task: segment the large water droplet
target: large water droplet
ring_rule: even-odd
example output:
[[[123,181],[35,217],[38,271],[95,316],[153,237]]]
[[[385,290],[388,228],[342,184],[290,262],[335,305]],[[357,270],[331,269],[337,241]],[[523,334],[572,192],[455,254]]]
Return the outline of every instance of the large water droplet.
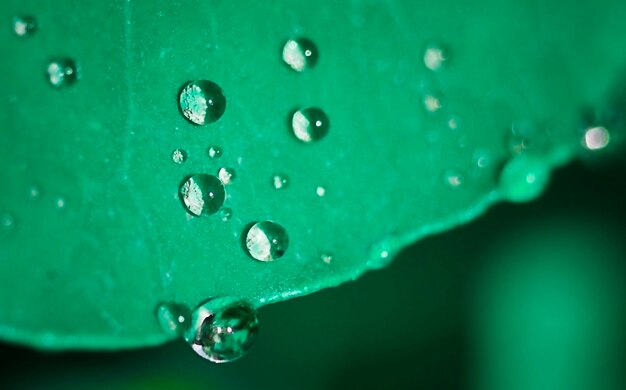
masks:
[[[256,260],[267,262],[275,260],[283,256],[289,245],[289,238],[287,232],[284,227],[274,222],[268,221],[262,221],[254,224],[248,231],[246,235],[245,243],[248,253]]]
[[[35,32],[37,27],[37,23],[35,18],[30,16],[17,16],[13,18],[12,24],[13,30],[16,35],[20,37],[25,37],[31,35]]]
[[[182,149],[175,149],[172,153],[171,158],[174,163],[178,164],[182,164],[186,161],[188,156],[186,151]]]
[[[312,107],[298,110],[292,115],[292,130],[295,136],[301,141],[308,143],[313,141],[317,141],[323,138],[327,135],[330,125],[327,115],[319,108]]]
[[[184,180],[180,187],[180,198],[188,212],[196,216],[207,215],[216,213],[223,205],[225,198],[225,191],[222,183],[217,177],[206,174],[197,174],[189,177]]]
[[[441,69],[447,61],[449,56],[446,49],[438,45],[432,45],[428,46],[425,51],[424,56],[424,63],[426,67],[433,71],[437,71]]]
[[[587,149],[592,150],[599,150],[604,148],[609,145],[610,139],[610,134],[608,130],[604,127],[593,127],[585,130],[583,144]]]
[[[218,159],[222,156],[223,152],[223,151],[219,146],[213,145],[207,149],[207,153],[210,159],[214,160]]]
[[[258,320],[256,311],[250,303],[236,298],[224,297],[210,300],[197,308],[192,315],[192,328],[186,333],[185,338],[197,354],[210,361],[216,363],[230,362],[240,358],[247,353],[255,341],[258,333]]]
[[[58,88],[73,84],[77,80],[78,76],[77,66],[74,60],[67,58],[52,60],[46,67],[46,75],[47,79],[52,86]]]
[[[204,125],[212,123],[221,118],[225,111],[226,105],[226,99],[221,88],[216,84],[207,80],[191,81],[183,87],[179,96],[179,105],[181,112],[186,119],[190,122],[197,125]]]
[[[499,190],[502,196],[513,202],[523,202],[532,200],[538,197],[544,190],[549,182],[550,174],[549,168],[545,164],[540,158],[530,155],[520,155],[509,160],[504,166],[500,175]]]
[[[301,39],[289,40],[284,45],[282,54],[284,62],[297,72],[301,72],[309,68],[312,68],[316,63],[318,59],[318,51],[315,45],[311,40],[304,38],[299,38]]]
[[[272,179],[272,184],[275,189],[283,189],[287,187],[289,182],[289,180],[287,176],[283,174],[275,174]]]
[[[236,173],[234,169],[232,168],[220,168],[218,172],[218,176],[220,180],[224,185],[228,185],[232,183],[234,181],[236,177]]]
[[[172,302],[161,303],[157,308],[157,319],[161,327],[168,335],[175,336],[181,336],[190,328],[191,316],[191,311],[187,306]]]

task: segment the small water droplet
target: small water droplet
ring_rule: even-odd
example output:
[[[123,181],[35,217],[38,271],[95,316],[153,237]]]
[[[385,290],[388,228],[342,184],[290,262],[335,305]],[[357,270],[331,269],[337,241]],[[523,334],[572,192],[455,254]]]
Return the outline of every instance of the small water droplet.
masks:
[[[253,224],[247,232],[245,240],[245,245],[250,256],[257,260],[267,262],[275,260],[282,257],[285,253],[289,245],[289,238],[287,232],[284,227],[274,222],[268,221],[263,221]]]
[[[178,164],[182,164],[186,161],[188,156],[186,151],[182,149],[175,149],[172,153],[171,158],[174,163]]]
[[[304,38],[293,39],[286,42],[283,48],[283,54],[282,52],[283,61],[294,70],[298,72],[302,72],[307,69],[314,67],[318,59],[318,51],[315,45],[311,40]]]
[[[4,230],[11,230],[15,228],[15,221],[13,216],[5,213],[6,214],[0,214],[0,227]]]
[[[191,81],[183,87],[179,96],[179,105],[181,112],[186,119],[190,122],[197,125],[206,125],[214,122],[221,118],[225,111],[226,105],[226,99],[221,88],[216,84],[207,80]]]
[[[191,311],[187,306],[172,302],[161,303],[157,308],[157,319],[161,327],[168,335],[175,336],[181,336],[190,328],[191,316]]]
[[[452,118],[449,118],[447,123],[449,128],[453,130],[457,129],[459,126],[459,119],[454,117],[450,117]]]
[[[540,158],[524,154],[513,158],[507,162],[500,173],[499,188],[500,193],[507,199],[513,202],[524,202],[532,200],[538,197],[544,190],[549,182],[550,172],[548,168]]]
[[[316,194],[320,197],[324,197],[326,193],[326,191],[325,187],[321,186],[318,186],[316,189]]]
[[[491,157],[488,151],[487,151],[483,149],[476,149],[473,155],[473,160],[475,165],[479,168],[484,168],[488,167],[491,163]]]
[[[447,170],[444,174],[444,183],[449,187],[453,189],[459,188],[464,182],[464,178],[458,171],[452,170]]]
[[[222,156],[223,152],[223,151],[219,146],[213,145],[209,147],[207,151],[209,158],[213,160],[219,159]]]
[[[225,222],[229,221],[232,217],[233,215],[233,211],[232,209],[227,207],[224,207],[219,210],[219,217],[221,221]]]
[[[301,141],[307,143],[320,140],[326,136],[329,130],[330,124],[327,116],[320,108],[310,107],[312,108],[300,109],[295,112],[292,117],[292,130],[294,135]]]
[[[446,49],[438,45],[433,45],[428,46],[425,51],[424,56],[424,63],[428,69],[433,71],[437,71],[443,68],[444,64],[448,61],[448,53]]]
[[[12,22],[13,30],[16,35],[20,37],[24,37],[32,35],[36,31],[37,23],[35,18],[30,16],[15,16]]]
[[[246,301],[231,297],[223,297],[210,300],[195,309],[192,315],[192,325],[189,331],[185,334],[185,338],[195,352],[202,357],[214,363],[221,363],[230,362],[240,358],[246,354],[255,342],[258,332],[258,320],[255,308]]]
[[[593,127],[585,130],[583,142],[583,146],[590,150],[599,150],[605,148],[610,142],[610,134],[608,130],[604,127]]]
[[[527,152],[532,149],[536,149],[541,147],[545,141],[545,135],[541,133],[535,124],[531,121],[516,121],[511,126],[511,132],[509,136],[508,143],[509,149],[513,155],[519,155]]]
[[[227,185],[232,184],[236,177],[236,173],[234,169],[232,168],[220,168],[218,172],[218,174],[219,180],[223,183],[221,184]]]
[[[287,176],[283,174],[275,174],[272,179],[272,184],[275,189],[283,189],[287,187],[289,182],[289,180]]]
[[[58,209],[64,209],[66,206],[66,202],[65,198],[61,197],[57,197],[55,201],[55,204]]]
[[[189,213],[196,216],[207,215],[216,213],[223,205],[225,198],[225,191],[222,183],[216,176],[205,174],[198,174],[187,177],[180,186],[180,198],[184,206]]]
[[[329,252],[323,252],[320,257],[323,263],[328,264],[330,264],[333,260],[333,255]]]
[[[442,108],[442,104],[440,99],[437,97],[433,95],[426,95],[423,101],[424,107],[428,112],[433,113],[437,112],[438,111]]]
[[[77,66],[74,60],[67,58],[62,58],[51,61],[46,68],[46,75],[47,79],[52,87],[59,88],[64,86],[73,84],[78,78]]]
[[[27,188],[26,196],[27,195],[28,200],[35,200],[39,198],[40,194],[40,190],[37,186],[33,185],[32,185]]]

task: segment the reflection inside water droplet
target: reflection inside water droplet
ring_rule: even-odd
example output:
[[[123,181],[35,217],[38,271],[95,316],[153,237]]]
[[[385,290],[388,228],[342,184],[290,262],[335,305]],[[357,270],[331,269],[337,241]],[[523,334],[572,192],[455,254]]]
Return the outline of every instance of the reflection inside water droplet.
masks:
[[[179,95],[179,107],[184,117],[190,122],[197,125],[204,125],[212,123],[221,118],[225,111],[226,105],[226,99],[221,88],[216,84],[211,81],[205,80],[193,81],[184,86]]]
[[[245,240],[245,246],[250,256],[259,261],[267,262],[275,260],[282,257],[288,248],[289,244],[289,238],[287,232],[283,226],[271,221],[262,221],[254,224],[247,232]]]
[[[249,302],[233,297],[225,297],[212,299],[195,309],[192,315],[192,326],[184,337],[198,355],[214,363],[221,363],[230,362],[240,358],[246,354],[255,342],[258,332],[258,320],[256,310]]]
[[[310,40],[303,38],[299,39],[289,40],[284,44],[282,56],[284,62],[297,72],[302,72],[307,69],[314,67],[318,59],[318,51],[314,43]]]
[[[197,216],[213,214],[217,212],[223,205],[225,198],[225,190],[220,180],[214,176],[206,174],[196,174],[185,179],[181,185],[179,191],[181,200],[187,211],[191,214]]]

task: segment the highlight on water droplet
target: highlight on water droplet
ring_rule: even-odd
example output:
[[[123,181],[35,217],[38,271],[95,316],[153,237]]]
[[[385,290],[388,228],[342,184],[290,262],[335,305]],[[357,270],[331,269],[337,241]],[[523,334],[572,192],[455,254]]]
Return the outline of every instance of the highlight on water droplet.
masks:
[[[310,108],[300,109],[294,112],[292,116],[292,130],[297,139],[303,142],[308,143],[320,140],[325,137],[328,133],[330,125],[329,120],[324,111],[319,108],[311,107]]]
[[[258,261],[269,262],[281,258],[285,253],[289,245],[289,238],[287,232],[284,227],[277,223],[270,221],[262,221],[253,224],[246,233],[245,240],[245,246],[250,256]]]
[[[321,261],[326,264],[330,264],[333,260],[333,255],[329,252],[323,252],[320,256]]]
[[[210,159],[213,160],[219,159],[222,156],[223,152],[223,151],[220,146],[212,145],[207,149],[207,153]]]
[[[274,188],[278,190],[286,188],[288,186],[289,180],[288,176],[284,174],[275,174],[272,178],[272,184]]]
[[[22,37],[30,36],[35,32],[37,27],[37,23],[35,18],[31,16],[15,16],[12,21],[12,27],[13,31],[17,36]]]
[[[188,82],[182,89],[179,96],[179,107],[181,112],[186,119],[193,124],[200,125],[206,125],[215,122],[223,116],[226,106],[226,99],[221,88],[212,81],[204,80]]]
[[[599,126],[597,127],[592,127],[585,130],[583,141],[583,146],[592,151],[603,149],[609,145],[610,141],[610,134],[608,130],[604,127]]]
[[[179,190],[180,198],[186,210],[191,214],[195,216],[208,215],[216,213],[223,205],[225,198],[225,191],[222,183],[216,176],[205,174],[196,174],[186,178],[182,183]]]
[[[448,54],[447,50],[443,47],[435,44],[430,44],[426,49],[424,53],[424,63],[427,68],[433,71],[437,71],[443,68],[444,64],[448,61]]]
[[[317,196],[322,197],[324,197],[326,193],[326,188],[322,186],[318,186],[317,188],[316,186],[316,192]]]
[[[191,315],[191,310],[185,305],[173,302],[166,302],[158,305],[156,313],[159,324],[166,333],[171,336],[181,336],[190,329]]]
[[[49,62],[46,68],[46,77],[48,81],[53,87],[58,88],[72,84],[76,82],[78,78],[78,72],[76,63],[74,60],[67,58],[62,58],[60,59],[56,59]]]
[[[4,214],[0,214],[0,227],[4,230],[10,230],[14,229],[15,225],[15,220],[13,216],[7,213],[2,213]]]
[[[442,104],[441,100],[437,97],[433,95],[426,95],[423,100],[424,108],[430,113],[434,113],[438,111],[442,108]]]
[[[307,69],[314,67],[317,62],[319,54],[316,46],[311,40],[304,38],[297,39],[291,39],[286,42],[283,48],[282,58],[284,62],[294,70],[298,72],[302,72]]]
[[[513,158],[507,162],[500,173],[499,186],[499,191],[502,196],[512,202],[524,202],[532,200],[538,197],[544,190],[549,182],[550,174],[550,170],[542,160],[538,157],[524,154]]]
[[[208,301],[196,308],[192,314],[192,326],[185,335],[186,340],[198,355],[214,363],[224,363],[236,360],[244,356],[250,349],[254,343],[258,333],[259,323],[256,310],[249,302],[235,297],[220,297]]]
[[[233,211],[232,209],[227,207],[224,207],[219,210],[219,217],[222,222],[226,222],[230,220],[231,219],[233,215]]]
[[[171,157],[172,161],[176,164],[182,164],[186,161],[188,156],[186,151],[182,149],[176,149],[172,152]]]
[[[224,168],[224,167],[219,169],[218,174],[219,180],[221,181],[223,185],[227,185],[232,184],[236,177],[236,173],[234,169],[232,168]]]

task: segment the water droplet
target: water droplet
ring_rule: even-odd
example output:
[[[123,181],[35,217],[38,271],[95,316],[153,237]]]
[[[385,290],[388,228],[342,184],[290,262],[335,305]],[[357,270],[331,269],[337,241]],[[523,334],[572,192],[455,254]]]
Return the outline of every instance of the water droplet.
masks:
[[[550,174],[549,170],[540,158],[529,155],[521,155],[513,158],[505,164],[500,175],[499,190],[502,196],[513,202],[523,202],[532,200],[536,198],[543,192],[549,181]]]
[[[312,107],[298,110],[293,114],[292,121],[292,129],[294,134],[299,140],[307,143],[320,140],[326,136],[328,132],[330,124],[327,116],[321,109]]]
[[[14,229],[15,225],[15,221],[13,216],[9,214],[0,214],[0,227],[4,230],[10,230]]]
[[[186,161],[188,156],[186,151],[182,149],[175,149],[172,153],[171,157],[173,162],[177,164],[182,164]]]
[[[59,88],[64,86],[73,84],[77,80],[78,76],[77,66],[74,60],[67,58],[61,58],[63,59],[52,60],[47,66],[46,71],[46,75],[49,82],[53,87]]]
[[[33,185],[32,185],[27,188],[26,196],[27,195],[28,200],[35,200],[39,198],[40,194],[40,190],[37,186]]]
[[[61,197],[57,197],[55,204],[58,209],[64,209],[66,206],[66,202],[65,198]]]
[[[527,152],[532,149],[536,149],[541,147],[545,140],[545,135],[542,134],[534,123],[530,121],[517,121],[512,124],[511,131],[508,141],[509,149],[513,155],[519,155]]]
[[[320,197],[324,197],[326,193],[326,191],[325,187],[319,186],[316,189],[316,194]]]
[[[383,240],[370,247],[369,251],[369,255],[367,265],[371,269],[381,269],[385,267],[390,264],[394,256],[395,252],[392,252],[392,248],[390,240]]]
[[[423,105],[424,103],[424,107],[428,112],[433,113],[434,113],[438,111],[442,108],[442,104],[440,99],[438,97],[431,95],[426,95],[424,98]]]
[[[452,118],[449,118],[447,123],[449,128],[453,130],[457,129],[459,126],[459,119],[454,117],[450,117]]]
[[[289,238],[287,232],[284,227],[274,222],[268,221],[262,221],[254,224],[248,231],[246,235],[245,243],[248,253],[256,260],[267,262],[280,258],[284,255],[289,245]]]
[[[219,210],[219,217],[221,221],[226,222],[228,221],[232,218],[233,214],[233,210],[227,207],[224,207]]]
[[[333,256],[331,253],[327,252],[323,252],[320,257],[323,263],[328,264],[330,264],[333,260]]]
[[[484,168],[488,167],[491,163],[491,158],[490,153],[483,149],[476,149],[473,155],[473,160],[476,167],[480,168]]]
[[[218,172],[218,174],[219,180],[223,183],[221,184],[227,185],[232,184],[236,177],[236,173],[234,169],[232,168],[220,168]]]
[[[254,343],[258,333],[258,320],[255,308],[248,302],[233,297],[223,297],[210,300],[197,308],[193,312],[191,329],[186,333],[185,338],[195,352],[202,357],[214,363],[221,363],[230,362],[240,358],[246,354]]]
[[[287,187],[289,182],[289,180],[287,176],[283,174],[275,174],[272,179],[272,183],[274,188],[278,190],[279,189],[283,189]]]
[[[448,60],[448,53],[446,49],[438,45],[431,45],[426,48],[424,55],[424,63],[428,69],[433,71],[437,71],[441,69]]]
[[[180,198],[187,211],[191,214],[197,216],[213,214],[217,212],[223,205],[225,198],[225,191],[221,181],[216,176],[205,174],[198,174],[187,177],[180,186]]]
[[[298,72],[302,72],[307,69],[314,67],[318,59],[318,51],[315,45],[310,39],[301,38],[300,39],[288,40],[283,47],[283,61],[294,70]]]
[[[30,16],[18,16],[13,18],[12,24],[14,33],[20,37],[30,36],[35,32],[37,27],[37,23],[35,18]]]
[[[207,151],[209,158],[213,160],[219,159],[222,156],[223,152],[223,151],[219,146],[213,145],[209,147]]]
[[[221,88],[216,84],[207,80],[191,81],[183,87],[180,93],[179,100],[179,105],[181,112],[186,119],[190,122],[197,125],[206,125],[214,122],[221,118],[225,111],[226,105],[226,99]]]
[[[458,171],[452,170],[447,170],[444,174],[444,183],[449,187],[453,189],[459,188],[463,183],[464,182],[464,178]]]
[[[610,134],[605,127],[593,127],[586,130],[584,136],[583,144],[587,149],[592,150],[599,150],[604,148],[609,145],[610,139]]]
[[[157,308],[157,318],[160,325],[167,334],[173,336],[181,336],[190,328],[191,316],[191,310],[186,306],[181,304],[170,302],[160,304]]]

